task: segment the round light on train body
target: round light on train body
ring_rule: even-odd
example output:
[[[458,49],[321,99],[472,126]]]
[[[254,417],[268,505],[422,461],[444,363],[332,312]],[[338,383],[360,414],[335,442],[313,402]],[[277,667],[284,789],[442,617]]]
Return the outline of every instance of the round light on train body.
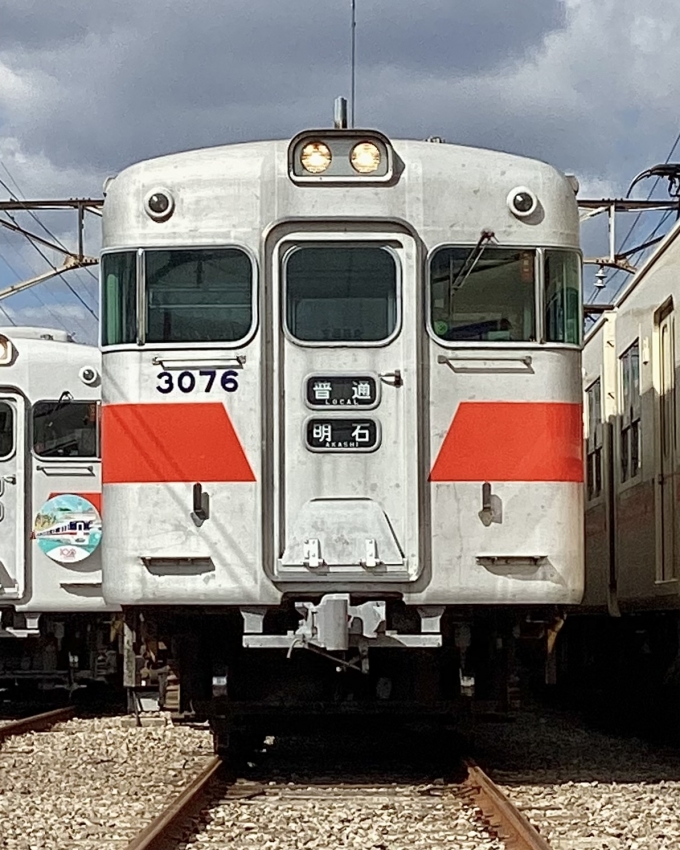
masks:
[[[171,193],[165,189],[156,189],[146,195],[144,204],[147,214],[153,219],[157,221],[163,221],[168,219],[172,214],[174,210],[174,199]]]
[[[524,218],[533,214],[536,210],[538,206],[538,200],[535,194],[528,188],[521,186],[514,189],[508,194],[507,203],[512,213],[519,218]]]
[[[358,173],[366,174],[375,172],[380,167],[381,156],[379,148],[374,144],[370,142],[361,142],[353,147],[350,158],[352,166]]]
[[[300,156],[300,160],[303,167],[306,171],[312,174],[317,174],[322,173],[328,169],[332,161],[332,155],[328,146],[322,142],[318,141],[314,141],[306,144],[302,149]]]
[[[12,359],[12,344],[10,340],[3,335],[0,335],[0,365],[8,365]]]

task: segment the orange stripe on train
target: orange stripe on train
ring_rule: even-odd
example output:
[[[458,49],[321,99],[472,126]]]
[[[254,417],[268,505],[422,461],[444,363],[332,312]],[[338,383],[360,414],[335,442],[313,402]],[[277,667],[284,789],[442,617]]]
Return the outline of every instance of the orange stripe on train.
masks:
[[[458,407],[430,474],[430,481],[583,481],[583,434],[581,405],[555,402],[462,402]]]
[[[252,482],[256,479],[224,405],[220,403],[159,403],[155,404],[119,404],[105,405],[102,410],[102,479],[105,484],[121,483]]]

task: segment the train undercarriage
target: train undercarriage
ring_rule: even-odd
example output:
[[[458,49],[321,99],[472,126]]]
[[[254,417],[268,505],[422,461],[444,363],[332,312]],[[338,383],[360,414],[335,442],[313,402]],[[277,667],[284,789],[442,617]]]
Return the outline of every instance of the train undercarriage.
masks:
[[[291,600],[278,609],[144,608],[126,610],[123,615],[123,678],[131,711],[166,710],[175,716],[210,721],[218,750],[229,748],[245,736],[274,734],[291,729],[308,729],[315,723],[387,716],[437,719],[450,723],[464,722],[475,712],[509,713],[518,707],[522,690],[544,683],[556,624],[563,622],[555,609],[484,608],[410,608],[396,598],[377,603],[337,594],[315,599]],[[372,638],[364,633],[375,627]]]
[[[112,694],[122,686],[121,666],[122,626],[115,615],[86,613],[80,614],[23,614],[7,608],[0,611],[0,700],[13,701],[21,700],[66,702],[98,694],[109,700]]]

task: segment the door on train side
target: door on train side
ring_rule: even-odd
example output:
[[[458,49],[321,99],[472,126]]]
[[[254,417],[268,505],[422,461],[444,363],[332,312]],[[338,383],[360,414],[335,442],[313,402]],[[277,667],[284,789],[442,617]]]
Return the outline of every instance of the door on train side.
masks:
[[[0,600],[21,598],[24,590],[25,562],[25,400],[20,396],[0,391]]]
[[[274,577],[279,581],[358,585],[414,581],[420,571],[419,519],[422,513],[423,447],[418,350],[422,346],[419,250],[413,237],[390,224],[372,226],[370,233],[341,228],[325,233],[289,233],[278,240],[273,250],[274,284],[274,335],[273,378],[275,467],[274,472]]]
[[[659,376],[658,414],[657,419],[659,430],[657,444],[659,453],[657,487],[658,496],[657,513],[659,580],[666,581],[676,578],[675,557],[675,464],[676,418],[674,318],[672,304],[662,308],[657,315],[658,332]]]

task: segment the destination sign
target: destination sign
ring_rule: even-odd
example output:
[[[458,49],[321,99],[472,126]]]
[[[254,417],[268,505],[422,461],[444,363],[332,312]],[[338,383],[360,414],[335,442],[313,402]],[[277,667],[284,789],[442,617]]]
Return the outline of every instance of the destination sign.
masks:
[[[337,406],[370,408],[376,406],[378,399],[378,388],[376,378],[369,376],[352,376],[331,375],[327,376],[315,376],[308,379],[306,385],[306,399],[308,406],[315,408],[333,407]]]
[[[349,418],[343,419],[315,418],[309,420],[306,425],[306,438],[307,448],[314,451],[373,451],[379,446],[379,431],[377,421],[372,419]]]

